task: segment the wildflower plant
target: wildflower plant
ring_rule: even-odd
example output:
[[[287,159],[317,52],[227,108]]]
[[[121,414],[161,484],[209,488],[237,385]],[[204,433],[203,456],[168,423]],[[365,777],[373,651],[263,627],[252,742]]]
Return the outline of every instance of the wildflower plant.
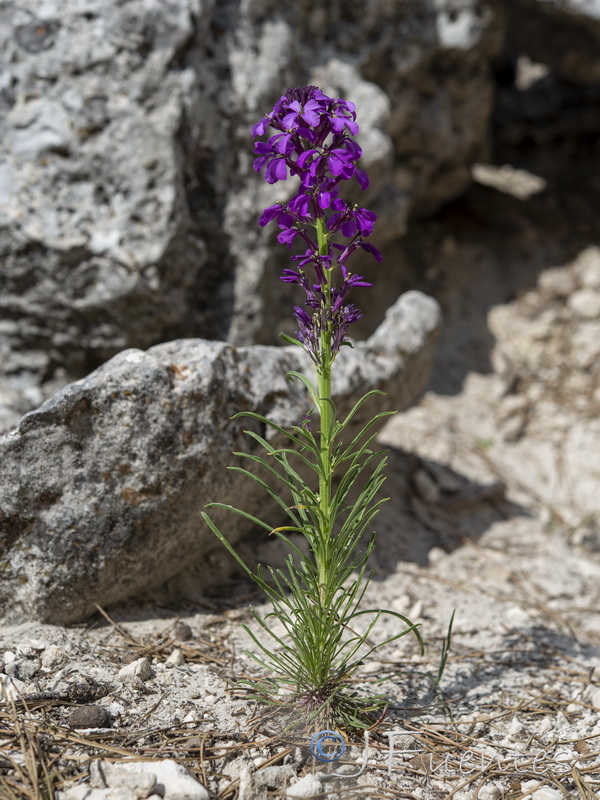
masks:
[[[288,200],[265,208],[258,221],[262,227],[274,221],[279,228],[278,241],[289,248],[300,244],[303,252],[293,255],[280,280],[301,287],[305,301],[292,309],[298,327],[295,336],[281,335],[286,342],[302,347],[314,362],[314,376],[290,371],[288,378],[303,383],[313,408],[301,423],[286,430],[258,413],[245,414],[273,430],[284,444],[278,448],[254,431],[247,431],[265,455],[237,453],[264,471],[265,478],[248,468],[232,467],[257,483],[280,508],[288,524],[277,527],[242,510],[217,502],[209,505],[233,512],[285,542],[289,550],[284,569],[258,566],[255,571],[247,565],[205,512],[203,517],[216,536],[267,596],[273,609],[264,618],[252,611],[264,635],[260,639],[246,627],[259,652],[249,654],[269,673],[266,679],[249,682],[254,695],[294,709],[293,720],[309,720],[348,731],[368,728],[384,712],[385,696],[362,696],[353,687],[353,677],[364,659],[388,643],[412,632],[423,646],[418,628],[399,612],[360,607],[370,579],[366,566],[376,540],[369,527],[385,499],[379,495],[384,479],[385,454],[372,448],[379,422],[390,412],[376,413],[358,433],[350,430],[360,409],[377,391],[363,395],[344,419],[338,420],[331,390],[332,368],[343,346],[351,345],[347,337],[349,326],[363,315],[348,299],[351,291],[371,286],[362,276],[349,271],[349,260],[360,249],[381,260],[380,252],[368,240],[377,218],[373,212],[344,200],[339,194],[343,183],[354,179],[363,190],[369,185],[366,173],[358,166],[362,151],[354,138],[359,131],[353,102],[330,98],[314,86],[288,90],[269,113],[252,128],[253,138],[262,137],[272,128],[272,135],[255,143],[254,169],[271,184],[295,177],[298,191]],[[396,618],[398,630],[377,644],[371,640],[382,614]],[[298,547],[293,535],[303,535],[308,547]],[[273,628],[274,617],[281,623],[281,634]]]

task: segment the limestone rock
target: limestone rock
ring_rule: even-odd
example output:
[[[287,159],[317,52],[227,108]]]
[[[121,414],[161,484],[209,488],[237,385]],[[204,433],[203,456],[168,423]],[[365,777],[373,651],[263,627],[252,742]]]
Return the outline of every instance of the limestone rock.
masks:
[[[58,792],[58,800],[137,800],[136,796],[129,788],[125,787],[105,789],[90,788],[87,784],[80,784]]]
[[[210,501],[233,502],[252,513],[265,512],[264,497],[257,498],[255,483],[226,468],[235,462],[231,451],[252,451],[252,441],[242,431],[254,423],[230,418],[239,411],[259,411],[285,427],[300,420],[308,405],[300,382],[290,383],[284,375],[293,369],[311,373],[312,365],[302,348],[255,346],[239,349],[221,342],[177,340],[144,351],[128,349],[84,379],[69,385],[37,409],[25,415],[18,428],[0,437],[2,476],[0,487],[0,612],[6,620],[41,619],[54,622],[80,620],[93,611],[95,602],[105,606],[157,587],[193,566],[198,587],[220,580],[218,563],[208,559],[209,550],[222,549],[200,519],[199,512]],[[424,388],[429,374],[440,317],[436,302],[416,291],[401,296],[371,338],[338,356],[334,389],[339,415],[344,416],[364,392],[377,387],[388,394],[373,400],[365,414],[407,407]],[[234,542],[247,532],[247,523],[235,515],[227,515],[225,531]]]
[[[167,800],[208,800],[209,794],[203,785],[199,783],[185,767],[170,759],[163,759],[159,761],[130,761],[118,764],[102,761],[93,762],[90,769],[92,786],[99,788],[128,788],[133,792],[135,797],[148,797],[151,792]]]
[[[103,789],[108,788],[129,788],[136,798],[146,798],[153,793],[157,783],[156,774],[135,769],[135,762],[129,767],[98,760],[90,763],[90,782],[93,788]]]

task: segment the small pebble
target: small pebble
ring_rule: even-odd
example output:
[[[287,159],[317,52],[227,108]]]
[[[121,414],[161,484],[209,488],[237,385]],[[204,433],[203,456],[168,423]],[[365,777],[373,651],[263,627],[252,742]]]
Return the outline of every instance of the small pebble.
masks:
[[[520,792],[527,795],[527,800],[531,800],[531,794],[527,794],[533,790],[540,787],[540,780],[527,780],[520,783]],[[525,798],[522,799],[525,800]]]
[[[58,791],[57,800],[137,800],[136,796],[127,788],[106,788],[104,789],[92,788],[87,784],[81,784],[70,787],[64,791]],[[152,795],[146,800],[163,800],[157,795]]]
[[[22,696],[26,689],[27,684],[19,679],[5,675],[0,675],[0,679],[1,687],[0,696],[4,696],[5,698],[18,699]]]
[[[414,474],[414,481],[420,495],[424,501],[431,504],[435,504],[439,503],[441,495],[439,486],[426,470],[420,469]]]
[[[380,673],[382,668],[381,664],[377,661],[367,661],[362,667],[361,672],[364,674],[375,674]]]
[[[406,614],[410,607],[412,602],[411,598],[407,593],[403,593],[394,599],[391,604],[393,610],[397,611],[395,612]]]
[[[548,717],[543,717],[540,721],[537,727],[538,734],[541,735],[550,731],[553,730],[554,726],[552,720]]]
[[[125,714],[125,706],[117,701],[113,701],[109,706],[108,709],[113,717],[121,716]]]
[[[175,648],[171,653],[166,660],[166,664],[173,666],[181,666],[185,664],[185,659],[182,652],[179,648]]]
[[[145,681],[152,677],[152,671],[149,659],[146,657],[142,657],[121,668],[118,673],[118,677],[122,680],[127,681],[131,681],[138,680]]]
[[[414,622],[422,617],[424,609],[424,602],[420,599],[415,602],[415,603],[410,610],[407,616],[413,622]]]
[[[6,674],[23,681],[31,681],[39,671],[41,665],[39,659],[35,658],[21,658],[6,664],[5,669]]]
[[[323,791],[323,785],[317,776],[311,773],[308,773],[286,791],[286,798],[306,798],[320,795]]]
[[[525,430],[527,423],[527,418],[526,414],[515,414],[504,421],[501,430],[503,439],[507,442],[516,442],[521,438]]]
[[[157,785],[157,791],[161,791],[161,796],[175,800],[209,800],[209,794],[205,787],[195,779],[191,772],[187,768],[171,759],[165,759],[158,761],[151,762],[139,761],[131,761],[117,765],[120,771],[129,770],[137,776],[141,773],[152,775]]]
[[[533,800],[563,800],[564,794],[559,790],[555,788],[551,787],[541,787],[533,792],[532,796]]]
[[[87,705],[76,708],[70,715],[68,722],[71,728],[77,729],[100,728],[106,728],[111,726],[111,715],[105,708],[95,705]]]
[[[16,653],[17,657],[26,658],[31,658],[37,655],[37,648],[30,643],[21,643],[16,646]]]
[[[554,760],[560,763],[569,764],[576,758],[576,754],[571,750],[558,750],[554,755]]]
[[[531,622],[530,614],[523,607],[512,605],[505,610],[505,615],[512,626],[525,626]]]
[[[439,547],[432,547],[428,553],[428,562],[430,566],[434,566],[442,561],[446,558],[447,554],[443,548]]]
[[[524,732],[524,727],[517,717],[514,717],[511,721],[508,727],[508,733],[513,737],[517,737]]]
[[[275,789],[280,787],[289,782],[295,776],[295,771],[291,764],[282,766],[276,765],[255,772],[254,775],[255,782],[259,785],[265,786],[270,789]]]
[[[182,720],[182,723],[195,723],[199,721],[202,717],[200,711],[195,708],[189,711]]]
[[[50,671],[60,668],[66,660],[66,656],[63,650],[56,645],[52,644],[47,647],[43,652],[41,658],[41,664],[44,669]]]
[[[502,795],[501,791],[498,786],[493,783],[484,784],[479,791],[478,800],[500,800]]]
[[[247,767],[240,771],[238,791],[238,800],[254,800],[257,796],[257,786],[253,775]]]
[[[586,701],[596,709],[600,709],[600,686],[589,685],[585,690],[583,695]]]
[[[174,638],[180,641],[187,641],[193,638],[193,632],[190,626],[186,623],[180,620],[174,626],[173,634]]]

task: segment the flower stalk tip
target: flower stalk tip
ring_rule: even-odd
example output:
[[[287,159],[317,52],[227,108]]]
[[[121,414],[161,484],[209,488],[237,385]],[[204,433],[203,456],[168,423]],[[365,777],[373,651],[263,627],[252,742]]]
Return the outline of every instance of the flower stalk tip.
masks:
[[[355,204],[348,205],[339,195],[340,183],[355,178],[363,191],[368,185],[368,176],[358,165],[362,152],[354,137],[359,133],[354,102],[330,98],[314,85],[288,90],[263,119],[252,128],[252,137],[264,136],[270,127],[276,132],[265,141],[256,141],[254,168],[270,184],[297,175],[300,190],[286,203],[278,203],[265,209],[260,216],[259,223],[263,227],[275,220],[280,230],[277,240],[289,248],[301,239],[308,246],[303,254],[290,257],[297,269],[285,268],[280,278],[285,282],[298,284],[305,292],[304,308],[294,307],[294,316],[297,323],[296,340],[308,353],[319,370],[334,360],[342,345],[348,344],[347,333],[351,324],[362,317],[362,311],[346,300],[351,288],[371,286],[363,277],[349,273],[347,262],[354,252],[362,248],[380,261],[382,257],[376,247],[366,240],[373,231],[377,214]]]

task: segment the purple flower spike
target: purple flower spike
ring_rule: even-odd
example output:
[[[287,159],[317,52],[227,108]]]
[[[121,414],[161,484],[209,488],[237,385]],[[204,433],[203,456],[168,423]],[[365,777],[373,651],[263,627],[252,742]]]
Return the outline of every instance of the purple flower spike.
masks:
[[[280,280],[299,285],[305,291],[305,308],[295,307],[294,314],[298,327],[296,338],[320,369],[326,356],[332,360],[345,342],[349,326],[363,316],[360,310],[346,300],[351,290],[372,286],[361,275],[349,273],[347,261],[357,249],[362,249],[381,261],[381,255],[376,247],[365,240],[373,233],[376,215],[367,209],[344,202],[338,195],[341,182],[355,178],[362,190],[368,187],[368,175],[357,165],[363,151],[353,138],[359,133],[355,105],[349,100],[328,98],[316,86],[289,89],[263,119],[252,127],[253,138],[264,136],[271,127],[275,132],[265,141],[256,142],[254,168],[258,173],[264,171],[264,179],[271,184],[295,175],[299,178],[299,191],[286,203],[279,203],[265,209],[258,220],[262,228],[275,219],[279,228],[278,241],[290,249],[299,236],[308,248],[303,255],[291,256],[298,269],[284,269]],[[307,277],[306,269],[314,273],[314,283]],[[342,281],[336,286],[335,275],[340,273]]]

